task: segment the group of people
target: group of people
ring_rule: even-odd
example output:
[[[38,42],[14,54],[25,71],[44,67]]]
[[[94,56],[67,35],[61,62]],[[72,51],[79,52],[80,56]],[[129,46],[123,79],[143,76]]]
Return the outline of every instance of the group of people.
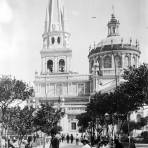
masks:
[[[79,145],[80,140],[83,144],[82,148],[91,148],[89,142],[89,140],[84,137],[83,139],[81,136],[81,139],[77,133],[75,137],[75,138],[74,137],[72,133],[71,135],[67,134],[66,137],[63,133],[61,136],[61,139],[59,139],[57,138],[55,133],[51,133],[51,135],[52,139],[51,137],[50,147],[48,148],[59,148],[60,141],[64,142],[62,141],[66,140],[68,145],[70,142],[72,144],[74,139],[76,140],[74,141],[76,141],[76,145]]]
[[[120,140],[118,138],[114,139],[114,140],[108,137],[101,137],[96,141],[95,146],[97,148],[124,148],[124,144],[120,142]],[[92,144],[91,138],[90,137],[86,137],[84,136],[81,141],[83,143],[83,147],[81,148],[91,148]],[[130,142],[125,142],[125,145],[128,145],[129,148],[136,148],[134,141],[134,140],[131,139]]]
[[[49,144],[50,142],[49,148],[59,148],[60,144],[60,142],[64,142],[64,141],[68,144],[73,144],[75,139],[75,144],[78,145],[80,141],[83,145],[82,148],[91,148],[91,146],[95,146],[97,148],[112,148],[110,147],[119,148],[124,148],[123,144],[119,141],[121,140],[115,138],[114,140],[109,138],[110,137],[105,137],[101,136],[98,138],[92,138],[91,136],[87,135],[83,135],[79,136],[77,133],[75,136],[72,134],[68,134],[66,135],[62,134],[60,135],[54,132],[51,132],[51,138],[49,138],[50,140]],[[25,148],[32,148],[32,144],[36,141],[36,138],[33,136],[28,136],[27,141],[25,144]],[[8,148],[16,148],[16,147],[12,141],[16,141],[16,139],[8,139]],[[135,141],[130,140],[129,147],[132,148],[136,148],[134,142]],[[93,141],[93,140],[95,139],[95,145]]]

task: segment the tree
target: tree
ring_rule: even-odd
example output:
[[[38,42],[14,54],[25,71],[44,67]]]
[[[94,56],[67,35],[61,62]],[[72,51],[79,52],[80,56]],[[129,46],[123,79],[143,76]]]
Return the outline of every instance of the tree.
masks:
[[[127,84],[131,87],[133,91],[137,91],[135,92],[132,93],[135,94],[134,96],[136,97],[136,94],[140,92],[144,96],[141,101],[143,101],[143,103],[147,103],[148,99],[148,66],[145,64],[140,65],[138,68],[132,67],[128,68],[130,69],[125,69],[123,77],[127,82]]]
[[[114,124],[115,122],[120,123],[121,123],[120,127],[122,127],[122,124],[126,121],[129,114],[130,113],[139,109],[148,102],[147,94],[148,94],[147,89],[148,91],[148,67],[144,64],[137,68],[133,67],[129,67],[129,69],[124,70],[123,78],[126,80],[123,83],[116,87],[114,92],[106,93],[100,94],[102,93],[96,93],[88,104],[86,110],[86,114],[89,114],[91,117],[96,118],[96,117],[100,119],[100,125],[105,125],[104,118],[105,113],[110,113],[111,117],[110,123]]]
[[[19,148],[21,147],[22,140],[24,137],[25,136],[32,133],[34,131],[34,127],[33,123],[34,119],[34,114],[33,114],[35,110],[33,107],[31,107],[25,106],[22,110],[20,107],[16,107],[12,108],[11,109],[9,113],[9,114],[11,118],[9,119],[11,119],[8,123],[10,129],[16,133],[19,139]]]
[[[124,122],[124,123],[121,129],[125,134],[128,134],[128,131],[130,133],[131,132],[135,129],[140,129],[146,125],[147,125],[147,117],[141,117],[140,121],[136,122],[137,121],[131,121],[127,122],[129,121]]]
[[[91,116],[87,113],[83,113],[79,115],[78,114],[76,118],[78,119],[78,126],[80,127],[79,131],[83,133],[84,132],[85,132],[89,125],[89,123],[91,120]]]
[[[58,133],[61,129],[58,125],[59,122],[61,118],[64,114],[62,111],[62,109],[57,109],[53,107],[53,105],[47,103],[45,104],[41,104],[40,109],[39,107],[35,115],[34,122],[34,126],[35,126],[37,130],[41,130],[42,132],[48,134],[46,135],[50,135],[52,131],[53,132]],[[45,148],[45,134],[44,137],[43,148]]]
[[[13,79],[7,76],[2,76],[4,77],[0,78],[0,105],[1,117],[0,121],[2,125],[2,126],[5,130],[5,134],[6,133],[8,128],[8,124],[6,123],[10,123],[8,121],[10,116],[9,115],[9,111],[11,111],[7,108],[10,108],[10,105],[17,100],[19,100],[23,101],[27,99],[32,96],[33,90],[31,86],[30,88],[27,84],[20,80],[16,80],[15,78]]]
[[[34,124],[38,131],[39,130],[40,130],[48,135],[50,135],[52,129],[57,127],[58,124],[61,118],[64,114],[61,110],[62,109],[57,109],[55,108],[51,105],[47,103],[45,104],[41,104],[41,107],[37,110],[34,120]]]

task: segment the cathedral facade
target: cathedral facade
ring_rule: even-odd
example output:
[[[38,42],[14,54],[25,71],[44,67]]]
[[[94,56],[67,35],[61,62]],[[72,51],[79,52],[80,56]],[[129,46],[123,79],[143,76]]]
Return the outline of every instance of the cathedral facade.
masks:
[[[131,38],[127,39],[122,38],[119,33],[119,21],[116,19],[114,14],[111,15],[111,18],[107,25],[108,29],[108,33],[107,38],[96,44],[94,48],[90,47],[88,55],[89,63],[89,75],[81,75],[77,73],[71,71],[71,67],[72,51],[69,44],[70,33],[65,31],[64,13],[64,9],[62,5],[60,0],[49,0],[49,5],[46,11],[44,30],[44,32],[42,36],[43,40],[43,46],[40,52],[41,58],[41,72],[35,72],[35,78],[34,82],[35,88],[35,105],[37,106],[41,103],[47,102],[52,103],[56,106],[62,108],[65,112],[64,118],[62,118],[60,123],[62,127],[63,133],[70,133],[77,134],[79,129],[78,130],[76,115],[85,112],[86,105],[89,101],[93,94],[97,92],[108,92],[113,90],[118,84],[122,82],[121,76],[124,69],[130,66],[138,67],[139,63],[140,54],[139,45],[138,41]]]
[[[46,11],[45,23],[43,36],[43,47],[40,52],[41,58],[41,69],[40,73],[35,72],[35,82],[34,80],[35,88],[35,103],[37,107],[41,103],[47,102],[52,103],[56,106],[61,108],[65,111],[65,115],[63,119],[62,119],[60,123],[62,127],[63,133],[77,133],[78,129],[76,115],[81,113],[85,111],[85,105],[89,102],[90,90],[90,83],[88,75],[81,75],[77,73],[72,72],[70,68],[71,64],[72,55],[72,51],[69,46],[70,33],[65,31],[64,18],[64,8],[63,8],[60,0],[50,0],[49,5]]]

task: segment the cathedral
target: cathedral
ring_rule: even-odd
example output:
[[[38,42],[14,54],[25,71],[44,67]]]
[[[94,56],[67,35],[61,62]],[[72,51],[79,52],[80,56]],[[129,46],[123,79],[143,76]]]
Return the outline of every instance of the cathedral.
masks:
[[[108,33],[107,38],[104,39],[97,44],[96,44],[94,49],[90,47],[89,52],[88,58],[89,60],[89,70],[90,74],[94,76],[93,79],[93,91],[97,91],[106,92],[112,91],[115,87],[123,81],[121,77],[123,73],[123,70],[129,67],[129,66],[133,66],[138,67],[139,65],[139,61],[141,52],[139,49],[139,41],[131,38],[127,39],[128,38],[123,38],[119,33],[119,28],[120,22],[116,18],[114,14],[114,12],[111,16],[110,20],[107,24],[108,29]]]
[[[72,51],[69,44],[70,33],[65,31],[64,12],[64,8],[60,0],[49,0],[49,4],[46,10],[44,29],[43,35],[42,36],[43,40],[43,44],[42,48],[40,52],[41,60],[41,68],[40,72],[35,72],[35,78],[34,82],[35,88],[35,105],[37,106],[41,103],[47,102],[52,103],[56,106],[62,108],[65,112],[65,116],[61,119],[60,124],[62,127],[62,132],[76,134],[79,130],[77,123],[76,115],[85,112],[86,105],[89,101],[93,94],[97,92],[107,92],[111,91],[122,81],[121,76],[123,69],[133,64],[136,68],[139,64],[140,53],[138,41],[131,38],[127,39],[122,38],[119,33],[119,28],[120,24],[113,13],[110,20],[107,24],[108,29],[108,33],[107,38],[96,44],[94,48],[90,47],[88,55],[89,65],[89,75],[82,75],[71,71],[71,67]]]
[[[61,108],[65,111],[65,115],[63,119],[62,119],[60,123],[62,127],[63,133],[77,133],[78,131],[76,115],[81,113],[85,111],[85,105],[89,102],[90,92],[90,83],[88,75],[82,75],[72,72],[70,68],[71,64],[72,55],[72,51],[69,46],[68,42],[71,34],[65,31],[64,18],[64,9],[62,5],[59,0],[50,0],[48,8],[46,11],[44,30],[43,36],[43,46],[40,52],[41,58],[41,69],[40,73],[35,72],[35,79],[34,83],[35,87],[35,104],[43,103],[45,102],[54,103],[54,105]]]

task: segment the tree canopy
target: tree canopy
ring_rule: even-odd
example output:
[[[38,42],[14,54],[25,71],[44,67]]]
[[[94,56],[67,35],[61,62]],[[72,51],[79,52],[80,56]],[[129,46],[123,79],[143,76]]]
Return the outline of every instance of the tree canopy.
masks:
[[[125,81],[118,86],[116,87],[114,92],[104,93],[97,93],[93,96],[92,97],[90,103],[89,102],[86,108],[86,113],[87,115],[82,114],[83,116],[81,116],[79,123],[81,125],[84,116],[84,122],[85,120],[86,122],[85,117],[87,116],[90,116],[94,118],[100,118],[100,121],[104,121],[101,119],[104,117],[105,113],[108,113],[112,115],[118,115],[118,119],[119,118],[122,120],[126,120],[126,118],[129,112],[132,112],[137,110],[144,105],[148,103],[148,77],[148,67],[144,64],[137,68],[133,67],[129,67],[129,69],[125,69],[124,72],[123,77]],[[99,122],[102,123],[104,122]],[[86,123],[84,124],[87,125]]]
[[[52,132],[50,131],[54,129],[55,132],[56,130],[57,129],[61,129],[58,126],[58,124],[61,118],[64,114],[61,110],[62,109],[58,109],[54,108],[51,104],[45,103],[47,104],[41,104],[41,105],[40,109],[39,107],[35,115],[34,122],[34,124],[38,131],[39,130],[40,130],[45,133],[49,135]]]
[[[8,123],[7,123],[10,129],[15,132],[18,137],[20,142],[19,146],[20,148],[23,137],[30,134],[34,132],[34,123],[33,125],[34,118],[34,114],[33,114],[35,110],[35,108],[26,106],[22,109],[19,107],[14,107],[10,109],[9,110],[9,115],[10,117]]]

